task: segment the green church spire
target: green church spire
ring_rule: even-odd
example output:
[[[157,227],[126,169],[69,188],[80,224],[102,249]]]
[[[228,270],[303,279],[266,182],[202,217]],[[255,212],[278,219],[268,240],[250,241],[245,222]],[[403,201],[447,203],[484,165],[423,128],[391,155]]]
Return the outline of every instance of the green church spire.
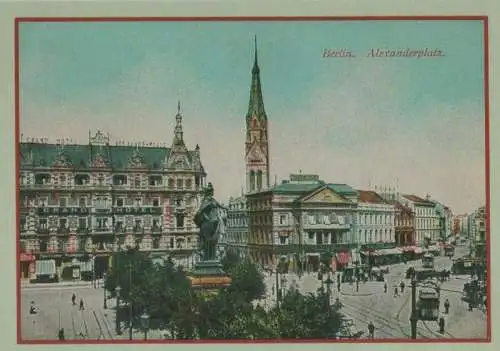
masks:
[[[258,60],[257,41],[255,35],[254,40],[255,50],[254,63],[252,71],[252,77],[250,93],[249,105],[248,112],[246,117],[247,119],[247,124],[254,115],[260,120],[267,120],[267,118],[264,107],[260,77],[260,70],[258,64]]]

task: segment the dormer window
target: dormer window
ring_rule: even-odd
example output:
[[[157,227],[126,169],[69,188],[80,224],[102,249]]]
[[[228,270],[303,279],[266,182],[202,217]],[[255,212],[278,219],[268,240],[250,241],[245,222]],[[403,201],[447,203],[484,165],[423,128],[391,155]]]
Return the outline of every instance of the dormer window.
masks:
[[[86,174],[77,174],[75,177],[75,185],[84,185],[89,183],[89,176]]]
[[[150,176],[149,179],[149,185],[152,186],[157,186],[162,184],[162,177],[157,175],[155,176]]]
[[[50,180],[51,178],[49,174],[36,174],[35,177],[35,184],[40,185],[44,185],[50,183]]]
[[[114,175],[113,178],[113,185],[118,186],[122,185],[126,185],[127,183],[127,179],[125,175]]]

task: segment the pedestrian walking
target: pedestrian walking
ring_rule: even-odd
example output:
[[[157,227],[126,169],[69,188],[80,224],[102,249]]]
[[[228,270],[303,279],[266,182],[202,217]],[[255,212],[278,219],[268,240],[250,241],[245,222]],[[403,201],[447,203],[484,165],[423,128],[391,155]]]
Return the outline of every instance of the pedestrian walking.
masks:
[[[445,313],[446,314],[448,314],[449,313],[450,303],[448,299],[446,299],[444,303]]]
[[[72,295],[71,301],[72,299],[72,304],[73,306],[76,305],[76,295],[74,292]]]
[[[65,340],[64,329],[65,328],[60,328],[58,332],[58,339],[61,340]]]
[[[384,282],[384,292],[386,295],[387,291],[387,284],[388,283]]]
[[[404,292],[405,285],[403,281],[402,280],[400,284],[401,294],[405,293]]]
[[[31,301],[29,311],[30,314],[32,315],[37,313],[35,305],[35,302],[33,301]]]
[[[374,333],[375,327],[372,321],[370,321],[369,325],[368,323],[369,338],[373,339],[374,337]]]
[[[473,310],[473,306],[472,302],[469,302],[468,305],[468,310],[471,311]]]
[[[394,297],[398,297],[399,295],[398,291],[398,287],[396,285],[394,288]]]
[[[84,310],[84,303],[83,299],[84,298],[80,299],[79,310],[82,311]]]
[[[443,316],[442,315],[439,319],[439,332],[442,334],[444,334],[445,328],[445,321]]]

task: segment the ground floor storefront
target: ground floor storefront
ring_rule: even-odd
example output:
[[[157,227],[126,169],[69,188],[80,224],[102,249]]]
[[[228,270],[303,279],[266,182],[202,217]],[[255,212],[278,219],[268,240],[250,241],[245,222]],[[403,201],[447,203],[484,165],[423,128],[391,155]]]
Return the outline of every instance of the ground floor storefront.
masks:
[[[47,254],[22,254],[19,263],[19,279],[28,279],[33,282],[49,281],[91,281],[103,278],[108,271],[112,268],[113,263],[114,253],[110,252],[102,253]],[[188,270],[192,269],[198,260],[198,253],[194,250],[178,250],[174,251],[168,250],[158,250],[151,253],[151,258],[162,261],[168,257],[177,265],[182,266]]]

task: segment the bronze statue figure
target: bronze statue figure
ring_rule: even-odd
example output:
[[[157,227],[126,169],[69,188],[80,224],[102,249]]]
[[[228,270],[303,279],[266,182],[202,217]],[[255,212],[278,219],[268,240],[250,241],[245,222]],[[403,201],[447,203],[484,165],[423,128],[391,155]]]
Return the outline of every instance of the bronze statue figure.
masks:
[[[212,184],[208,183],[202,202],[194,217],[194,222],[200,230],[199,231],[200,244],[199,245],[203,262],[204,261],[217,260],[216,254],[217,244],[225,224],[225,214],[222,210],[227,210],[227,208],[218,203],[213,196],[214,192]]]

